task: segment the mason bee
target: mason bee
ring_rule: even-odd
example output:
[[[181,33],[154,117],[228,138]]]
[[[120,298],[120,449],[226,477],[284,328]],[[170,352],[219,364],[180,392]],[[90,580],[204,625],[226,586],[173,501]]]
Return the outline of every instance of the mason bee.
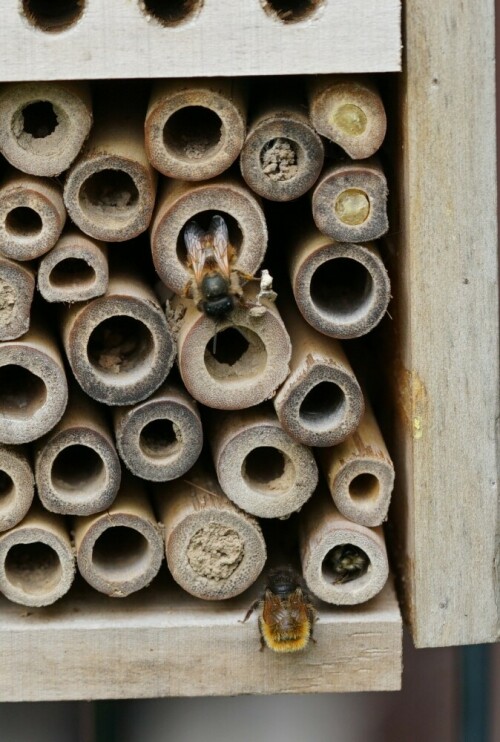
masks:
[[[328,560],[331,568],[334,574],[333,584],[348,582],[364,575],[367,571],[370,561],[366,553],[358,547],[352,544],[340,544],[331,550]]]
[[[259,618],[259,629],[261,637],[261,652],[265,646],[278,653],[301,651],[306,647],[310,640],[314,642],[313,629],[317,614],[303,580],[291,567],[279,567],[270,571],[268,575],[268,582],[262,596],[252,604],[243,620],[244,623],[256,608],[260,607],[261,611]]]

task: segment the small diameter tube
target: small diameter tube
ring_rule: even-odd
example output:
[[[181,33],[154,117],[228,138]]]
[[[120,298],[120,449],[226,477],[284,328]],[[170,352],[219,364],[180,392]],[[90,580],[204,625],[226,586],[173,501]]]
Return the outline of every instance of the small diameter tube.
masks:
[[[208,182],[197,184],[180,181],[166,181],[161,192],[151,229],[151,248],[156,271],[166,286],[179,295],[185,295],[189,290],[193,275],[187,266],[187,256],[184,240],[184,228],[190,220],[195,219],[203,229],[208,229],[210,219],[214,212],[223,216],[228,227],[229,240],[236,253],[234,268],[245,274],[255,275],[264,257],[268,238],[266,220],[258,198],[239,180],[229,173]]]
[[[0,92],[0,119],[2,123],[0,130],[0,151],[13,166],[26,173],[38,176],[57,176],[69,167],[78,154],[89,134],[92,123],[92,105],[88,82],[64,82],[18,82],[5,85]]]
[[[109,405],[125,405],[134,404],[148,397],[162,384],[173,364],[176,349],[166,321],[165,314],[152,290],[140,277],[125,271],[111,274],[107,291],[104,296],[83,304],[75,304],[65,309],[62,319],[62,331],[64,347],[72,370],[80,386],[90,397]]]
[[[297,306],[307,322],[320,332],[338,339],[347,339],[359,337],[371,331],[382,319],[387,309],[390,298],[390,280],[377,247],[373,244],[338,243],[316,231],[310,231],[297,241],[289,255],[289,270],[292,287]]]
[[[320,231],[340,242],[364,242],[377,239],[388,231],[387,200],[388,192],[386,179],[380,164],[375,160],[360,163],[345,163],[328,168],[323,174],[314,190],[312,198],[312,209],[314,221]]]
[[[378,526],[386,519],[394,483],[394,467],[386,447],[371,407],[367,405],[364,415],[356,432],[339,445],[332,448],[322,449],[319,453],[319,461],[333,499],[340,513],[350,520],[365,526]]]
[[[56,427],[43,439],[37,442],[35,449],[35,474],[39,498],[47,510],[68,515],[88,515],[102,511],[113,503],[120,485],[121,473],[120,462],[114,446],[113,438],[105,417],[99,406],[83,395],[75,386],[71,391],[69,404],[63,417]]]
[[[22,265],[5,258],[0,257],[0,341],[17,339],[28,331],[30,323],[30,313],[35,285],[35,276],[34,269],[26,264]]]
[[[191,595],[206,600],[218,600],[231,598],[241,593],[253,584],[263,569],[266,558],[266,545],[260,528],[256,520],[240,510],[224,496],[214,478],[204,475],[199,471],[189,472],[185,477],[165,485],[158,485],[156,492],[156,503],[165,531],[165,544],[167,563],[174,580]]]
[[[107,288],[109,279],[108,258],[108,252],[105,244],[88,237],[76,229],[71,229],[60,238],[54,247],[40,262],[38,270],[38,289],[45,300],[49,302],[59,302],[72,303],[78,301],[86,301],[104,294]]]
[[[180,477],[194,465],[201,452],[203,441],[203,433],[201,421],[196,403],[181,386],[167,382],[148,399],[134,406],[115,408],[113,412],[115,436],[118,451],[127,468],[135,475],[150,481],[167,481]]]
[[[75,519],[73,524],[78,568],[83,578],[95,589],[112,597],[124,597],[147,586],[158,573],[163,559],[163,539],[152,509],[141,483],[131,478],[124,478],[120,491],[113,505],[104,513]]]
[[[60,516],[49,513],[35,505],[18,525],[0,536],[0,590],[9,600],[23,605],[37,607],[50,605],[66,594],[72,584],[75,573],[75,561],[72,544],[64,519]]]
[[[31,442],[45,434],[55,426],[62,416],[66,407],[68,396],[67,384],[63,362],[58,349],[52,337],[36,323],[32,322],[29,331],[20,339],[0,343],[0,443],[15,444]]]
[[[31,465],[26,451],[20,447],[13,447],[0,445],[0,531],[5,531],[13,527],[23,519],[31,506],[33,500],[35,483]]]
[[[280,301],[281,313],[291,340],[292,348],[291,369],[290,374],[272,401],[281,425],[292,438],[305,445],[319,447],[336,445],[354,432],[359,424],[364,408],[363,394],[349,362],[339,342],[316,331],[305,321],[291,300]]]
[[[241,86],[232,79],[199,79],[159,81],[154,84],[145,121],[145,145],[150,162],[159,171],[168,177],[191,181],[205,180],[217,176],[233,164],[240,153],[245,138],[246,126],[246,97]]]
[[[383,531],[381,527],[371,529],[348,520],[338,512],[328,494],[321,490],[314,495],[301,514],[300,539],[300,546],[303,576],[311,592],[325,602],[340,605],[355,605],[366,601],[375,596],[385,585],[389,572],[388,559]],[[341,559],[354,553],[364,566],[359,572],[353,572],[348,580],[344,571],[340,570]]]
[[[271,406],[264,405],[221,415],[213,414],[210,419],[210,437],[217,476],[223,491],[234,503],[247,512],[262,518],[283,518],[300,509],[313,493],[318,483],[318,471],[314,457],[310,449],[293,440],[281,427]]]
[[[386,115],[383,103],[377,88],[368,78],[360,76],[334,76],[313,76],[309,81],[309,108],[311,121],[317,132],[339,145],[353,159],[364,159],[373,155],[380,147],[385,137],[387,125]]]
[[[275,306],[271,304],[262,307],[264,312],[256,318],[247,307],[236,307],[226,319],[216,321],[199,312],[190,301],[187,307],[178,333],[178,365],[184,384],[191,395],[201,403],[217,409],[239,409],[256,405],[272,397],[289,373],[289,362],[291,355],[291,343],[285,327]],[[255,286],[250,286],[245,298],[250,302],[255,298]]]
[[[54,180],[38,178],[11,170],[4,179],[0,188],[0,255],[19,261],[27,261],[35,259],[48,252],[56,243],[63,229],[66,219],[66,210],[63,202],[61,185]]]

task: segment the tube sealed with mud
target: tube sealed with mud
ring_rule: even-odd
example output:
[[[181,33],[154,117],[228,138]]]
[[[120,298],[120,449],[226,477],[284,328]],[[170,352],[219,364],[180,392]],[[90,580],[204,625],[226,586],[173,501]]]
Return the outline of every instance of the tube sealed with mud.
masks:
[[[28,331],[30,323],[30,314],[35,286],[35,270],[31,265],[18,263],[0,256],[0,341],[13,340],[23,335]]]

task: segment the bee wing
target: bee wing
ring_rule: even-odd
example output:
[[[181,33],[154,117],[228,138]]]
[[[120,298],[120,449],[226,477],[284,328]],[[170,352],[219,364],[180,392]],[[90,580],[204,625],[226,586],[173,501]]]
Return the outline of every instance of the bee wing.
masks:
[[[229,279],[230,275],[229,260],[229,242],[228,229],[225,220],[219,215],[215,215],[210,222],[209,233],[211,240],[214,258],[216,263],[224,277]]]
[[[204,244],[205,233],[195,221],[190,221],[186,226],[184,230],[184,240],[188,257],[188,262],[193,271],[197,285],[201,282],[203,274],[203,270],[206,260],[206,252]]]

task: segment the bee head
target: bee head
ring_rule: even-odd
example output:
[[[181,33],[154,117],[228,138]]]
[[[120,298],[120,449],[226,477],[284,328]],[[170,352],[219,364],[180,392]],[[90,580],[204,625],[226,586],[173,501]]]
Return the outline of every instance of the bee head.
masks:
[[[227,314],[234,308],[234,302],[231,296],[227,295],[215,298],[211,298],[200,303],[199,308],[208,316],[218,318],[224,317]]]

